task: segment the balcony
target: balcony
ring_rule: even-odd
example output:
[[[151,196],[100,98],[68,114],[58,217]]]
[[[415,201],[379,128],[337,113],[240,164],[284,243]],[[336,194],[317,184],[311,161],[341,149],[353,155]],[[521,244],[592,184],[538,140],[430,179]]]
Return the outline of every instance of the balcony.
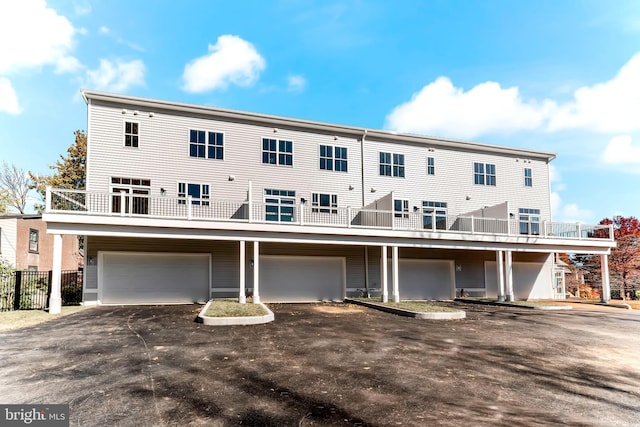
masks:
[[[270,203],[261,203],[246,201],[229,201],[209,199],[180,198],[126,193],[104,193],[79,190],[47,189],[46,214],[64,214],[109,217],[164,219],[190,222],[194,225],[199,222],[236,223],[295,226],[300,227],[322,227],[341,229],[389,230],[401,232],[416,232],[437,233],[444,239],[448,233],[455,235],[528,237],[547,240],[600,241],[613,241],[613,230],[611,225],[587,225],[578,223],[542,222],[527,222],[514,219],[484,218],[469,216],[449,216],[416,212],[399,212],[347,207],[319,207],[302,204]]]

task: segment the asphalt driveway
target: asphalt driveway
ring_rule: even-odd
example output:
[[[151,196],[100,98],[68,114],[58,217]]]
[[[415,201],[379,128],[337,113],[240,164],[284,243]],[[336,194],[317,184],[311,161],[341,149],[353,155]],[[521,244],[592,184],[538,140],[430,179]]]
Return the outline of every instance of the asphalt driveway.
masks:
[[[70,403],[71,425],[89,426],[236,425],[282,426],[315,425],[359,425],[528,426],[532,425],[633,426],[640,425],[640,314],[618,309],[545,312],[514,308],[466,306],[468,319],[444,321],[415,320],[354,306],[320,305],[270,305],[277,319],[273,323],[255,326],[210,327],[194,323],[199,306],[129,307],[97,307],[34,327],[0,333],[0,403]]]

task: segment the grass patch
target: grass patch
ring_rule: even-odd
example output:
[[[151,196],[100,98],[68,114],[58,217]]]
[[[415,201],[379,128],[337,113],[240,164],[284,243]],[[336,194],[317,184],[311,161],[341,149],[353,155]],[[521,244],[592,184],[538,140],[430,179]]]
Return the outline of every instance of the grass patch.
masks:
[[[355,298],[359,301],[381,305],[415,312],[431,313],[438,312],[456,312],[460,310],[423,301],[412,301],[388,302],[384,303],[377,299],[365,298]]]
[[[61,314],[49,314],[48,311],[40,310],[23,310],[0,312],[0,332],[5,331],[18,329],[35,325],[59,318],[88,308],[87,306],[63,306]]]
[[[211,304],[205,315],[209,317],[236,317],[259,316],[268,315],[267,311],[259,304],[253,304],[250,300],[245,304],[240,304],[236,299],[214,299]]]

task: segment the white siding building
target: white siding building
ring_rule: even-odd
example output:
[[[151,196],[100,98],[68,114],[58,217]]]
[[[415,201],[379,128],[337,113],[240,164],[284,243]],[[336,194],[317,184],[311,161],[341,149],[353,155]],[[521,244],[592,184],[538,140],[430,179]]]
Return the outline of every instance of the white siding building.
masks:
[[[88,107],[87,191],[49,189],[45,216],[50,234],[87,234],[84,302],[103,304],[148,303],[185,303],[217,297],[253,295],[254,302],[339,300],[362,292],[394,299],[450,299],[461,293],[507,299],[564,298],[554,279],[554,251],[602,254],[604,270],[610,249],[614,244],[611,227],[551,222],[549,163],[555,156],[551,153],[383,131],[83,90]]]

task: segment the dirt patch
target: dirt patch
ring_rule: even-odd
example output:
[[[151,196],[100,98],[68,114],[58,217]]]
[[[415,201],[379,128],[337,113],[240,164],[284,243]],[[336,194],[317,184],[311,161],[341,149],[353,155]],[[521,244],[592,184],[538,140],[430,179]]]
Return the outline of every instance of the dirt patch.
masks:
[[[325,304],[319,305],[313,304],[315,305],[311,305],[313,311],[320,313],[333,314],[355,314],[362,313],[365,309],[360,306],[352,304]]]

